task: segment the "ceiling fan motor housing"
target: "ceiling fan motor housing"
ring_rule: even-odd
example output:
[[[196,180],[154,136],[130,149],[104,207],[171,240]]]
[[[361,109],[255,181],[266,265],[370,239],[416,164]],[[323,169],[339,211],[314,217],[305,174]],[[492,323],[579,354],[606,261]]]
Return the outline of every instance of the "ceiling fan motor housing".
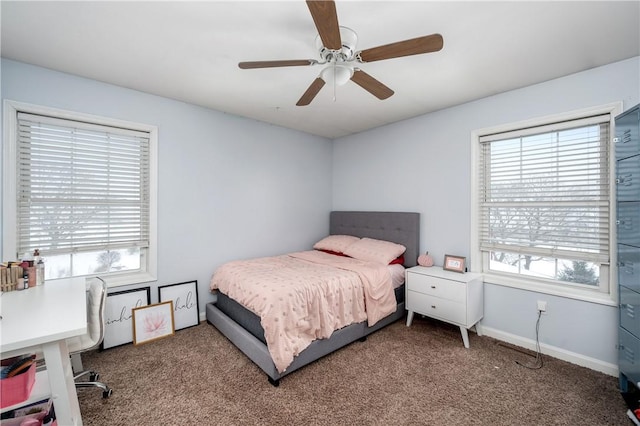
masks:
[[[321,60],[328,63],[333,62],[349,62],[354,60],[356,53],[357,35],[354,30],[340,25],[341,49],[339,50],[327,49],[323,44],[319,34],[316,38],[316,46],[319,52]]]

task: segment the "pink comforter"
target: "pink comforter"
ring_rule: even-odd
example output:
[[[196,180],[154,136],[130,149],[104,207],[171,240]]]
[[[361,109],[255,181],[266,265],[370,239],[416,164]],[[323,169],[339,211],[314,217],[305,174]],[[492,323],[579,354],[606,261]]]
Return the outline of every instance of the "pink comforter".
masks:
[[[317,251],[307,251],[280,256],[229,262],[217,269],[210,283],[211,290],[219,290],[260,316],[270,354],[278,371],[283,372],[291,363],[294,357],[307,347],[313,340],[330,337],[333,331],[351,324],[367,320],[369,327],[395,311],[397,306],[389,273],[386,266],[333,255]]]

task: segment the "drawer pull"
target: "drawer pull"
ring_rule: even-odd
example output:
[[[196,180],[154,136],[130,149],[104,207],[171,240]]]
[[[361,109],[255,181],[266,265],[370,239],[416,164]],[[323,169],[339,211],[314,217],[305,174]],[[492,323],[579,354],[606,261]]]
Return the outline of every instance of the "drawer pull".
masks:
[[[633,174],[629,173],[624,175],[619,176],[616,180],[616,184],[626,186],[631,186],[633,183],[632,175]]]
[[[435,305],[431,305],[431,306],[432,309],[436,309],[436,306]]]
[[[432,285],[431,287],[432,289],[436,289],[436,286]]]

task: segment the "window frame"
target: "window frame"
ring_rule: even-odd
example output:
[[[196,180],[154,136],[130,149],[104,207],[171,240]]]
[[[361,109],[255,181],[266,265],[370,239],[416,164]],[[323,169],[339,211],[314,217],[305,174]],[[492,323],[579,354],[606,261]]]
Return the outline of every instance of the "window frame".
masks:
[[[556,114],[474,130],[471,134],[471,231],[470,239],[472,255],[470,265],[471,270],[483,273],[485,282],[519,289],[613,306],[617,305],[616,243],[615,174],[615,147],[613,140],[615,133],[615,117],[622,112],[622,101],[563,113]],[[579,119],[601,114],[608,114],[610,118],[609,141],[609,189],[610,193],[609,202],[610,215],[609,232],[609,247],[610,257],[608,265],[603,264],[601,268],[601,279],[607,280],[604,286],[590,288],[585,285],[564,285],[550,280],[489,270],[489,254],[480,250],[480,233],[481,217],[479,196],[480,192],[480,184],[477,178],[479,171],[481,148],[481,137],[492,134],[516,131],[533,127],[539,127],[559,122]]]
[[[66,120],[81,121],[106,126],[132,129],[149,133],[149,174],[150,182],[149,215],[149,248],[141,251],[140,261],[141,267],[140,271],[103,273],[99,275],[107,282],[109,287],[113,287],[157,281],[157,196],[158,170],[157,166],[158,158],[158,130],[156,126],[78,112],[8,100],[4,100],[3,105],[3,195],[2,199],[3,207],[2,227],[3,239],[2,254],[3,258],[12,257],[16,250],[17,240],[16,230],[17,218],[17,170],[16,163],[17,155],[18,121],[17,116],[18,112],[39,115],[44,115]]]

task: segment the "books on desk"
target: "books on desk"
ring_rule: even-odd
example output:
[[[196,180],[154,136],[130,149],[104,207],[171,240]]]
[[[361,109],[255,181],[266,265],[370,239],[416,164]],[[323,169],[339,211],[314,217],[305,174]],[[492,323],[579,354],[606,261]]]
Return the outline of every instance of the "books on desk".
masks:
[[[4,292],[8,291],[12,291],[24,288],[24,269],[20,266],[21,262],[15,262],[5,262],[0,265],[0,290]]]

